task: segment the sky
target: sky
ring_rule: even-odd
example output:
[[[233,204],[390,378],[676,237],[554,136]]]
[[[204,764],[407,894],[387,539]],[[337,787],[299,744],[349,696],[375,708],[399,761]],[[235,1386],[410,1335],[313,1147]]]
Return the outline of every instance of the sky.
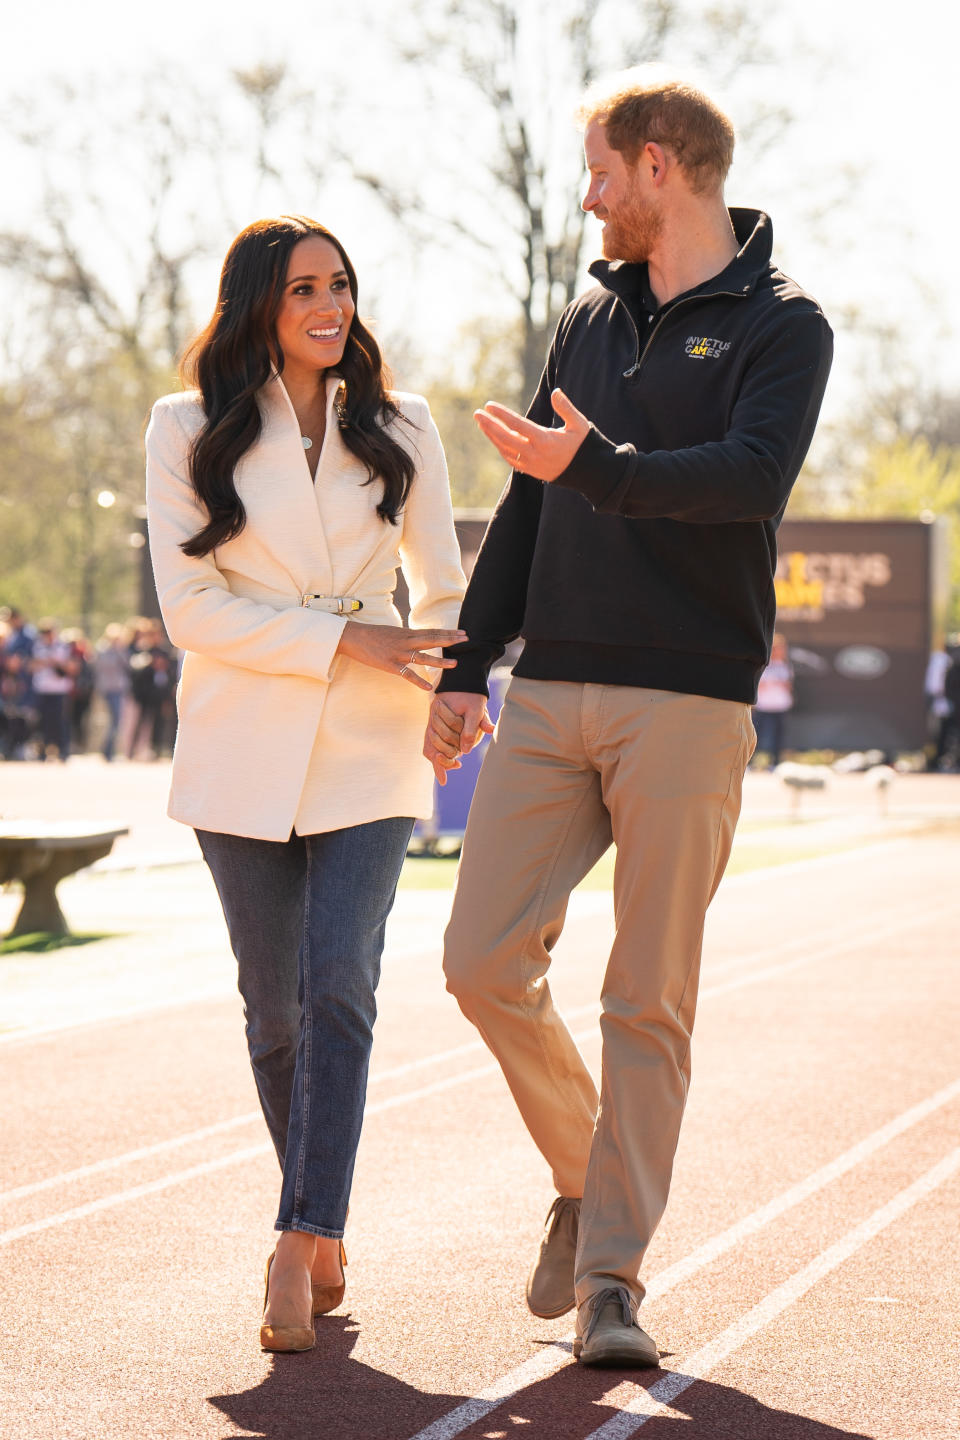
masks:
[[[735,119],[751,95],[786,104],[794,118],[781,143],[760,159],[740,152],[728,186],[728,200],[771,210],[777,258],[837,319],[837,354],[826,413],[836,415],[857,402],[858,386],[901,364],[920,375],[925,385],[960,388],[960,270],[955,257],[960,225],[960,189],[955,182],[960,7],[924,0],[747,0],[758,38],[776,53],[776,62],[718,97]],[[371,115],[389,90],[398,132],[378,133],[357,134],[360,148],[402,142],[404,116],[423,108],[422,96],[390,88],[394,77],[376,69],[350,29],[351,8],[322,1],[288,0],[277,8],[240,0],[169,0],[160,8],[118,0],[48,0],[5,16],[0,57],[0,106],[25,93],[40,102],[64,79],[81,85],[92,74],[105,86],[129,82],[162,61],[214,91],[228,68],[284,58],[320,95],[332,76],[372,95]],[[436,248],[412,280],[398,260],[389,232],[345,192],[342,200],[333,200],[345,210],[339,228],[362,273],[376,273],[380,323],[391,333],[415,332],[419,346],[443,352],[461,324],[478,314],[495,314],[503,298],[478,279],[465,284],[454,257]],[[16,165],[5,134],[0,130],[0,163],[8,179],[0,190],[0,229],[24,227],[37,178]],[[882,355],[851,331],[844,317],[855,307],[862,327],[893,325],[899,337]],[[201,313],[212,302],[219,262],[210,257],[193,274]],[[400,14],[393,0],[371,0],[385,18]],[[398,158],[417,170],[417,156],[405,152]],[[716,91],[707,68],[700,72],[706,88]],[[571,126],[569,144],[580,145]],[[291,195],[289,209],[304,203]]]

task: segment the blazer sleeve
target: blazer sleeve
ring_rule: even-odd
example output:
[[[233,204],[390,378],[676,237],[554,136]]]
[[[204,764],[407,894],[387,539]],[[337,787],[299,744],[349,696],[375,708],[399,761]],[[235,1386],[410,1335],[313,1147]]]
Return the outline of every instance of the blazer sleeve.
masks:
[[[405,404],[415,426],[413,452],[416,463],[416,473],[404,507],[402,535],[399,546],[401,566],[408,587],[410,602],[409,625],[413,628],[456,629],[460,607],[466,585],[455,528],[447,467],[440,436],[426,402],[421,400],[418,405]]]
[[[326,682],[331,670],[346,618],[294,606],[283,610],[232,594],[212,552],[201,558],[189,558],[179,547],[206,523],[207,515],[197,498],[187,469],[190,439],[177,413],[179,407],[174,396],[155,403],[146,435],[146,488],[150,549],[161,613],[173,645],[255,672],[304,676]]]

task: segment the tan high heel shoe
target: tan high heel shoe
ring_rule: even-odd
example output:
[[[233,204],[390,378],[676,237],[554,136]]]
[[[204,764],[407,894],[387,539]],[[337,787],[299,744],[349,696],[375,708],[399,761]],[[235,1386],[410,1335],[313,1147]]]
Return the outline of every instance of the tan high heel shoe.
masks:
[[[260,1328],[260,1345],[265,1350],[275,1352],[300,1352],[313,1348],[316,1342],[316,1338],[312,1323],[308,1326],[274,1326],[263,1322]],[[265,1278],[264,1311],[265,1315],[269,1291],[269,1283],[270,1271],[275,1255],[273,1251],[266,1262]]]
[[[347,1263],[347,1256],[342,1239],[339,1244],[339,1255],[341,1275],[339,1283],[312,1283],[313,1317],[328,1313],[338,1307],[343,1300],[345,1289],[344,1267]]]

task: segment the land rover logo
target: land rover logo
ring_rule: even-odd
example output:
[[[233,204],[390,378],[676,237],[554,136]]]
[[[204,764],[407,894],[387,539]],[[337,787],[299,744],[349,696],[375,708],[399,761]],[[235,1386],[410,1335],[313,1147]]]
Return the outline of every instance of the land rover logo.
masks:
[[[884,650],[868,645],[851,645],[839,651],[834,660],[834,667],[843,676],[854,679],[873,679],[885,674],[890,667],[890,657]]]

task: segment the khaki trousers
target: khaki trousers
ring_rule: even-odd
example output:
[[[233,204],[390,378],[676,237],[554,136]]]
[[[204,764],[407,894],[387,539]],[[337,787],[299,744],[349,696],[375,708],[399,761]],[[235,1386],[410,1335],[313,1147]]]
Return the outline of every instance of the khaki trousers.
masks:
[[[728,860],[741,800],[741,781],[755,741],[748,705],[667,691],[514,678],[483,766],[468,821],[445,953],[447,985],[497,1058],[531,1135],[550,1166],[558,1193],[583,1198],[576,1269],[578,1305],[611,1283],[625,1285],[638,1304],[644,1294],[638,1272],[665,1205],[687,1091],[704,916]],[[615,938],[601,988],[602,1075],[600,1095],[552,999],[547,974],[571,891],[613,841],[617,847],[614,881]]]

